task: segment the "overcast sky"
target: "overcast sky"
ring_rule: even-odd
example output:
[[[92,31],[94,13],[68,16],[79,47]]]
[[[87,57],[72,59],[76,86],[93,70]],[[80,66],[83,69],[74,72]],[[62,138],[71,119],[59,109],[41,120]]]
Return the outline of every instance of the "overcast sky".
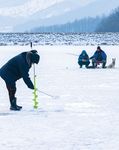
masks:
[[[76,4],[83,6],[81,5],[85,5],[93,1],[96,1],[94,0],[0,0],[0,15],[5,16],[22,16],[26,17],[24,16],[30,15],[40,10],[46,9],[47,8],[55,4],[55,3],[59,3],[64,1],[71,2],[73,6],[74,5],[78,5]]]
[[[84,6],[91,3],[92,2],[98,2],[101,0],[0,0],[0,16],[10,16],[15,17],[19,16],[24,17],[31,15],[37,12],[38,11],[40,11],[46,9],[51,6],[57,3],[63,2],[67,2],[67,4],[71,4],[68,6],[73,6],[75,8],[77,6]],[[119,1],[119,0],[107,0],[107,4],[108,6],[109,1],[111,4],[110,9],[113,9],[114,5],[116,6]],[[103,6],[103,2],[102,5],[102,7],[107,7],[105,6]]]

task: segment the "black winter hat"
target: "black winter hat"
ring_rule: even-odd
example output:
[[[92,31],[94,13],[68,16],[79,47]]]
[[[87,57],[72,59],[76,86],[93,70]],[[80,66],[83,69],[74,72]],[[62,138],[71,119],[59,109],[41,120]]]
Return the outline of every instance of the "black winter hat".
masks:
[[[31,50],[30,52],[34,53],[38,53],[37,50]]]
[[[38,64],[40,59],[40,56],[36,53],[32,53],[31,56],[31,63],[35,63]]]
[[[101,49],[100,45],[99,47],[98,45],[97,49]]]

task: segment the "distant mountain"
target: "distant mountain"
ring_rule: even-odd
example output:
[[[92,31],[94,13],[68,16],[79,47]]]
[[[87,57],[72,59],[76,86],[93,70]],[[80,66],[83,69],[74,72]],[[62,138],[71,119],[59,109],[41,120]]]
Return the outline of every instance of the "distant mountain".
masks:
[[[77,18],[77,20],[88,17],[94,17],[104,15],[102,14],[108,15],[111,11],[113,9],[119,6],[119,0],[116,1],[112,0],[77,0],[60,0],[56,1],[54,0],[52,3],[52,0],[46,2],[50,3],[50,5],[46,5],[49,7],[46,7],[42,8],[45,4],[43,0],[41,0],[42,3],[40,9],[38,6],[37,9],[37,10],[34,9],[30,6],[30,8],[28,7],[22,7],[22,11],[20,16],[20,12],[18,16],[18,9],[16,9],[16,16],[12,17],[9,17],[12,15],[6,16],[2,16],[2,14],[1,12],[0,19],[0,29],[4,28],[9,26],[14,32],[23,32],[28,31],[28,32],[33,29],[42,26],[49,26],[58,24],[58,25],[62,24],[66,24],[66,23],[75,21]],[[25,15],[26,11],[23,11],[23,8],[27,8],[28,15]],[[7,6],[11,6],[13,4],[9,2]],[[35,1],[35,9],[37,3]],[[31,8],[32,8],[32,13],[30,12]],[[14,5],[17,4],[17,0]],[[24,2],[27,1],[29,0],[24,0]],[[20,6],[19,11],[21,8]],[[37,5],[40,6],[40,2],[39,5]]]
[[[0,8],[7,7],[11,7],[22,4],[28,1],[29,0],[13,0],[15,1],[11,0],[3,0],[1,1],[0,2]]]
[[[1,16],[0,17],[0,32],[5,32],[3,31],[8,32],[14,32],[14,26],[16,26],[22,23],[21,22],[21,21],[25,23],[26,20],[24,18],[18,17],[20,18],[11,17],[3,16],[5,17]],[[10,28],[8,29],[6,31],[6,28]],[[24,29],[23,27],[22,32]]]
[[[72,22],[77,19],[79,19],[78,20],[89,16],[94,17],[98,15],[99,16],[106,14],[107,16],[111,11],[112,9],[110,8],[114,8],[118,6],[119,5],[119,1],[115,1],[111,0],[110,1],[104,0],[99,0],[93,1],[90,3],[86,5],[73,5],[70,2],[74,2],[71,0],[71,1],[69,0],[69,2],[67,1],[64,1],[60,3],[54,5],[42,11],[40,11],[32,15],[25,23],[15,26],[14,31],[29,31],[33,29],[34,28],[42,26],[49,26],[57,24],[64,24],[68,22]],[[107,7],[102,7],[105,6]]]

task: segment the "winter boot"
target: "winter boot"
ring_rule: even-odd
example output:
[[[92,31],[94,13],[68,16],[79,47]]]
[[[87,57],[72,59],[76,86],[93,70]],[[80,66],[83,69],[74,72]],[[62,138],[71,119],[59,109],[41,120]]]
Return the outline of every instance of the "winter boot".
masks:
[[[104,62],[103,61],[102,68],[106,68],[105,65],[107,64]]]
[[[82,68],[82,65],[80,65],[80,68]]]
[[[98,67],[97,66],[96,62],[92,62],[93,69],[94,68]]]
[[[11,105],[10,110],[19,111],[22,109],[22,106],[18,106],[16,103],[16,98],[15,98],[10,101]]]

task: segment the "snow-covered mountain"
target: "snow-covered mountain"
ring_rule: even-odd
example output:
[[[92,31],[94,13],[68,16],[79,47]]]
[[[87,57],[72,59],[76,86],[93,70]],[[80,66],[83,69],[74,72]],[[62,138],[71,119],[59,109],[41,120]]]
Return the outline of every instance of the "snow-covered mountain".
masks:
[[[45,0],[37,0],[33,1],[30,1],[33,3],[28,3],[18,7],[13,7],[11,10],[10,7],[6,13],[5,9],[4,11],[0,9],[0,20],[2,16],[3,19],[5,20],[0,23],[0,26],[8,26],[8,25],[13,27],[13,31],[17,32],[18,31],[26,31],[43,25],[48,26],[48,25],[61,24],[74,21],[75,19],[79,19],[84,17],[101,15],[104,14],[108,14],[112,11],[111,10],[119,6],[119,1],[115,1],[111,0],[110,1],[106,0],[78,0],[80,1],[74,0],[55,0],[51,1]],[[3,17],[2,14],[6,15]],[[8,22],[8,17],[10,21]]]

